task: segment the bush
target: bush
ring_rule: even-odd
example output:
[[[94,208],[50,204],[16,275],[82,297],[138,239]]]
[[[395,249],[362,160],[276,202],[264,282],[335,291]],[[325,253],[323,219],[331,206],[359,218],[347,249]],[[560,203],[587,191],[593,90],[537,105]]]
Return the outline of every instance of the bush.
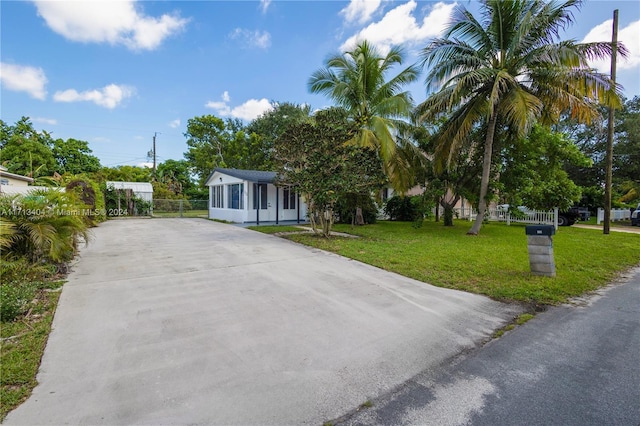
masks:
[[[34,264],[29,262],[25,257],[21,257],[10,259],[9,256],[4,256],[0,263],[0,274],[3,284],[14,283],[18,283],[24,281],[43,281],[52,278],[56,273],[57,268],[56,265],[48,263],[40,263]]]
[[[338,200],[334,209],[338,222],[350,224],[355,222],[356,207],[360,207],[362,211],[364,222],[368,224],[372,224],[376,222],[378,213],[378,207],[371,196],[368,194],[343,194]]]
[[[23,196],[19,195],[9,196],[4,194],[0,195],[0,211],[2,215],[2,236],[1,241],[3,249],[2,256],[6,258],[26,257],[30,262],[36,264],[49,262],[57,264],[61,264],[71,260],[77,252],[79,243],[88,241],[87,224],[83,218],[83,210],[87,207],[75,198],[74,193],[67,193],[55,190],[34,190],[27,195]]]
[[[105,198],[102,190],[99,184],[89,178],[85,175],[77,175],[72,177],[66,186],[66,190],[70,192],[74,192],[77,196],[88,208],[92,210],[92,214],[84,215],[90,226],[96,226],[97,224],[106,220]]]
[[[14,321],[18,316],[27,312],[30,302],[34,299],[36,292],[36,285],[26,282],[18,284],[6,284],[4,283],[0,285],[0,299],[2,302],[0,305],[0,320],[4,322]]]
[[[394,196],[387,200],[384,209],[386,215],[393,221],[419,221],[425,217],[425,210],[422,196]]]

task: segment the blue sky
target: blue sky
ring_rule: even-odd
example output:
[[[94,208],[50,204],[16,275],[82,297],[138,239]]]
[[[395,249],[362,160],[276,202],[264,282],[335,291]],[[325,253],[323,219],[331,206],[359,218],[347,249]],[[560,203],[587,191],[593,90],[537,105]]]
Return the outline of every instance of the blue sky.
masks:
[[[188,119],[207,114],[251,120],[269,108],[271,101],[305,103],[316,109],[331,105],[326,98],[308,93],[307,80],[327,56],[343,50],[357,38],[367,38],[383,50],[393,44],[403,44],[407,54],[407,65],[416,61],[418,51],[440,34],[455,2],[357,0],[339,1],[14,1],[0,2],[1,68],[0,118],[11,125],[23,116],[30,117],[36,128],[50,131],[54,138],[85,140],[104,166],[145,163],[156,131],[158,160],[181,159],[187,148],[184,135]],[[580,41],[610,40],[613,9],[619,9],[620,40],[626,44],[631,53],[628,60],[618,62],[618,82],[623,84],[627,98],[640,94],[640,1],[587,1],[576,14],[576,23],[562,35]],[[421,79],[410,88],[416,103],[427,98]],[[462,0],[457,2],[473,11],[478,10],[476,1]],[[608,72],[609,64],[593,64]]]

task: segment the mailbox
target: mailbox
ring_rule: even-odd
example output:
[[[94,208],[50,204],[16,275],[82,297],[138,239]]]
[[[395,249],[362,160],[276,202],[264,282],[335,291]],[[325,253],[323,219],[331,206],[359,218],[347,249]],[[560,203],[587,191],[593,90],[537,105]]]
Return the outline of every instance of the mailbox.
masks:
[[[541,236],[551,236],[555,234],[555,227],[552,225],[527,225],[525,228],[526,235]]]

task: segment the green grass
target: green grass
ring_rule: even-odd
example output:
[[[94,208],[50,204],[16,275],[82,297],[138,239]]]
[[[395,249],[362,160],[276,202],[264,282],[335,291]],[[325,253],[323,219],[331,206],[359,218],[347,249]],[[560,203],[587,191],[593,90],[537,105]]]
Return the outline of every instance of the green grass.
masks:
[[[638,251],[640,236],[636,234],[614,233],[605,236],[595,230],[566,227],[560,228],[553,239],[557,276],[553,278],[535,276],[530,273],[524,225],[490,223],[484,225],[479,236],[474,237],[466,235],[471,223],[457,220],[454,227],[445,227],[440,223],[428,221],[420,229],[414,229],[410,223],[394,222],[380,222],[376,224],[353,228],[349,225],[336,225],[333,230],[361,236],[357,239],[334,237],[328,239],[311,235],[295,234],[284,237],[294,241],[329,251],[438,286],[482,294],[503,301],[515,301],[536,304],[557,304],[605,285],[622,271],[639,263]]]
[[[37,383],[36,376],[51,327],[54,312],[60,295],[60,291],[51,291],[51,287],[62,286],[62,281],[58,283],[39,290],[28,315],[19,318],[15,321],[1,323],[0,336],[2,340],[0,344],[0,422],[13,409],[28,398]]]

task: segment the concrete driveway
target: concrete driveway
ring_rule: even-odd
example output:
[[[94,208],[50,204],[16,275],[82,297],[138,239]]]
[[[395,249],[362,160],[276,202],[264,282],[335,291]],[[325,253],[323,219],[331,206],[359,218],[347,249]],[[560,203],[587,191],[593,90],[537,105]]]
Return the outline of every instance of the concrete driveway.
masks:
[[[4,424],[89,424],[93,425],[140,424],[319,424],[342,415],[368,400],[389,391],[424,370],[436,368],[451,357],[478,344],[520,312],[519,307],[502,304],[477,295],[438,288],[331,254],[242,228],[199,219],[136,219],[108,221],[93,231],[93,241],[83,251],[63,290],[38,377],[39,384],[29,399],[7,417]]]

